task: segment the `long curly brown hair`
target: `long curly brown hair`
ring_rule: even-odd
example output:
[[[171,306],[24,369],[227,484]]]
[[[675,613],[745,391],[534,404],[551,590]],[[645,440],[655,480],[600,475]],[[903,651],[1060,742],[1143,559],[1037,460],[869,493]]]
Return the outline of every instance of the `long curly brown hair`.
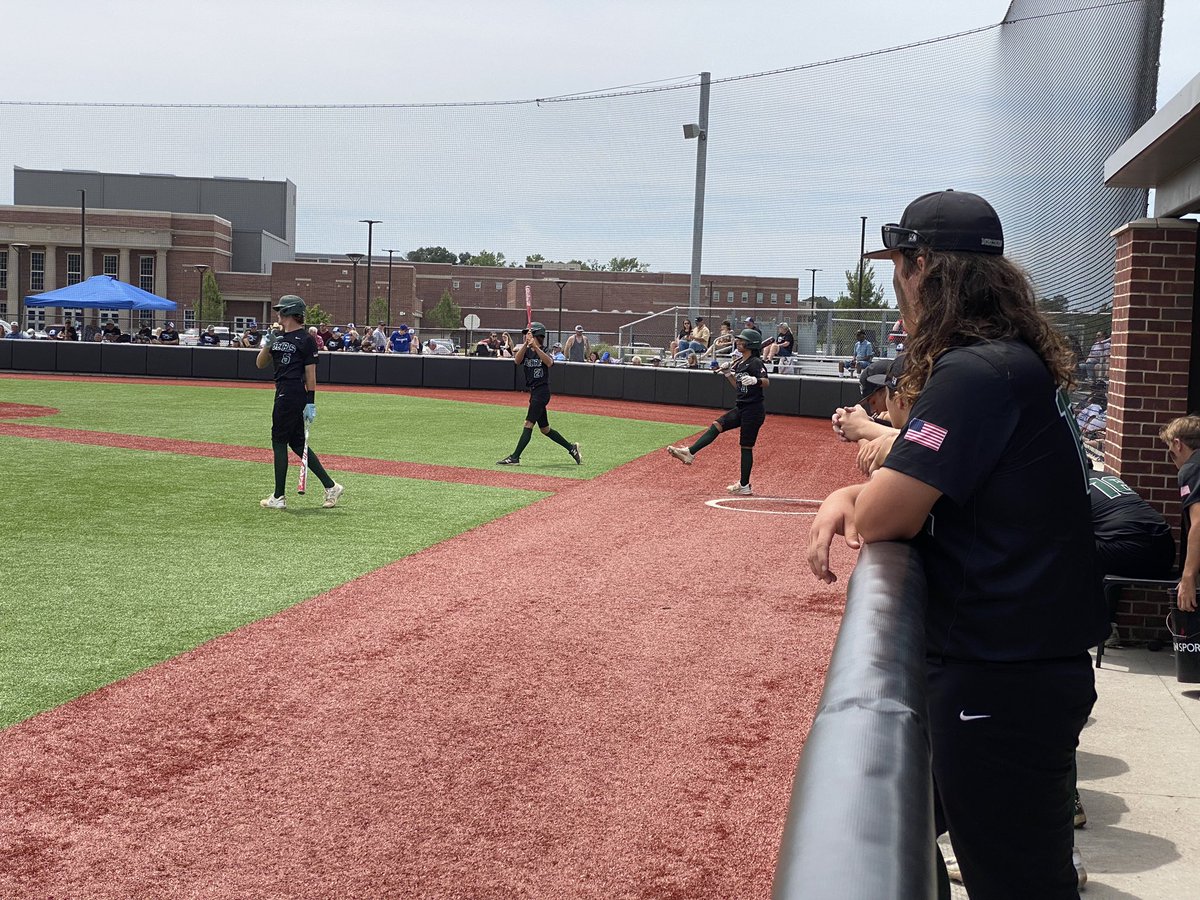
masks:
[[[907,348],[906,367],[897,389],[902,399],[911,406],[929,378],[935,361],[947,350],[987,340],[1018,340],[1024,342],[1042,359],[1057,385],[1070,389],[1076,364],[1068,343],[1037,308],[1029,276],[1019,265],[999,255],[961,252],[941,252],[923,248],[901,253],[901,274],[909,274],[916,266],[917,255],[925,257],[925,269],[918,288],[918,321]]]

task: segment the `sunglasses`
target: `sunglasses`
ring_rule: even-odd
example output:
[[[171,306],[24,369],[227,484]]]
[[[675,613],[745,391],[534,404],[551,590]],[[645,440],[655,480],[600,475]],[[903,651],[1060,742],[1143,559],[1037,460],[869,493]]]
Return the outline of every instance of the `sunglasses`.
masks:
[[[881,230],[882,240],[885,248],[889,250],[898,250],[915,249],[927,242],[919,232],[911,229],[904,228],[897,224],[884,224]]]

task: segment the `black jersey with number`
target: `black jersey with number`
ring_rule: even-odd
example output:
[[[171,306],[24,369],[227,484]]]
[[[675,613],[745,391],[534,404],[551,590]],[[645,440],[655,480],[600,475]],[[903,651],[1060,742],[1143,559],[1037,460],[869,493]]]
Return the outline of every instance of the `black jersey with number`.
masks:
[[[547,387],[549,378],[548,367],[532,347],[527,347],[523,361],[523,369],[527,388],[532,392],[540,388]]]
[[[1162,515],[1123,481],[1115,476],[1095,474],[1089,478],[1093,528],[1096,539],[1102,541],[1114,541],[1157,536],[1167,533],[1171,530]]]
[[[740,384],[736,384],[736,406],[743,407],[764,403],[764,396],[762,380],[767,377],[766,367],[761,357],[756,356],[741,359],[734,367],[733,371],[734,375],[749,374],[759,379],[758,383],[747,387]]]
[[[318,351],[315,339],[302,327],[294,331],[280,334],[269,332],[270,351],[274,365],[274,379],[278,385],[304,384],[304,370],[307,365],[316,365]]]
[[[1091,521],[1087,464],[1069,406],[1044,363],[1029,346],[1017,341],[991,341],[946,351],[937,361],[884,465],[941,491],[917,540],[930,589],[926,621],[927,654],[962,660],[1025,661],[1070,657],[1094,645],[1108,633],[1107,615],[1097,587],[1097,565]]]

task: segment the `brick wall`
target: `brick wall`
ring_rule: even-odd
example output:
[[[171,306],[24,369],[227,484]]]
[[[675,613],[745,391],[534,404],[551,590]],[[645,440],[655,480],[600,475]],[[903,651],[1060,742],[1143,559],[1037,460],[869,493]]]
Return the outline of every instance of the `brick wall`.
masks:
[[[1179,539],[1180,508],[1175,468],[1157,434],[1171,420],[1188,412],[1189,375],[1197,284],[1197,221],[1170,219],[1146,219],[1133,221],[1114,233],[1117,240],[1113,311],[1112,354],[1110,361],[1105,465],[1164,514]],[[1117,613],[1123,635],[1137,639],[1165,639],[1164,619],[1171,603],[1164,593],[1126,592]]]

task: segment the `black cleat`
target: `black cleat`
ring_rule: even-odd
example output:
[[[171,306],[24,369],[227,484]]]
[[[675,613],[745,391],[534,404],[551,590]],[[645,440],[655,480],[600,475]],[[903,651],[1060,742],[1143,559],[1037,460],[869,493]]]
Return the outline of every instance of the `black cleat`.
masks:
[[[497,462],[497,465],[519,465],[520,462],[519,458],[512,455],[509,455]]]
[[[582,459],[578,443],[573,443],[570,448],[569,451],[570,456],[574,459],[577,464],[582,465]]]

